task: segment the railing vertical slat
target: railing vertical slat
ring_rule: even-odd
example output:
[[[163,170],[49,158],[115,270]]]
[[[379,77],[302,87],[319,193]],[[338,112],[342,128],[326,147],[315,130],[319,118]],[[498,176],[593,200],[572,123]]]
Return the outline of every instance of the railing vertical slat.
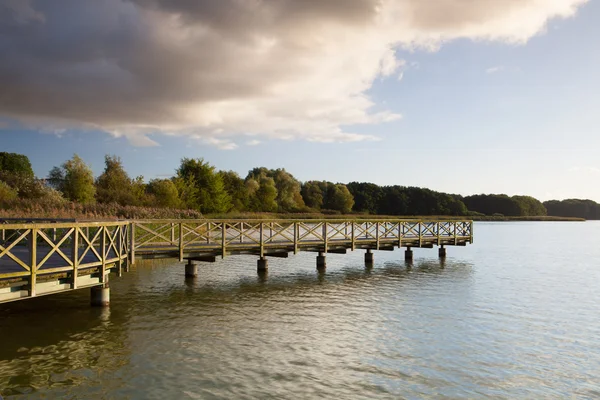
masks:
[[[294,237],[294,254],[297,254],[298,252],[298,240],[299,234],[298,229],[298,223],[296,222],[293,223]]]
[[[351,250],[354,251],[355,249],[355,223],[353,220],[351,223]]]
[[[226,255],[226,238],[227,226],[226,222],[222,222],[222,241],[221,245],[222,259],[224,259]]]
[[[183,261],[184,253],[184,227],[182,222],[180,222],[179,225],[179,241],[178,245],[179,249],[179,261],[181,262]]]
[[[470,239],[469,241],[471,245],[473,242],[473,226],[474,222],[472,221],[470,221]]]
[[[38,228],[32,228],[30,232],[30,244],[29,242],[30,250],[30,289],[29,293],[30,297],[36,297],[37,259],[37,238]]]
[[[101,271],[100,280],[101,284],[106,282],[106,258],[107,254],[106,243],[106,226],[102,226],[100,229],[102,230],[101,243],[102,254],[101,252],[102,259],[101,262]]]
[[[261,260],[264,256],[264,240],[263,231],[264,221],[263,223],[261,220],[259,229],[260,241],[260,254]]]
[[[117,226],[117,246],[118,266],[117,273],[118,277],[122,277],[122,247],[123,235],[122,226]]]
[[[327,253],[328,249],[328,237],[327,226],[327,222],[324,222],[323,225],[323,229],[322,234],[324,242],[324,252]]]
[[[135,263],[135,226],[136,224],[133,220],[130,224],[130,238],[129,236],[130,242],[130,247],[129,251],[130,259],[129,258],[130,265],[134,265]]]
[[[77,289],[78,270],[79,260],[78,249],[79,251],[79,227],[75,227],[73,232],[72,251],[73,264],[72,281],[72,289]]]
[[[380,244],[380,237],[379,239],[380,233],[380,222],[376,222],[376,249],[379,250]]]

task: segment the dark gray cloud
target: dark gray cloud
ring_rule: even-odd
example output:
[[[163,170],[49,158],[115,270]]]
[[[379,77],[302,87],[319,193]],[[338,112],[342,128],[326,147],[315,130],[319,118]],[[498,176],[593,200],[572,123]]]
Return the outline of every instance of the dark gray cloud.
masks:
[[[366,137],[342,131],[341,126],[363,123],[376,123],[399,117],[391,112],[371,113],[372,102],[365,94],[377,76],[395,74],[403,63],[393,56],[396,46],[424,46],[433,48],[444,40],[462,37],[521,42],[539,32],[550,18],[571,16],[585,0],[435,0],[52,0],[0,0],[0,115],[36,125],[59,127],[95,127],[144,145],[143,134],[151,132],[192,136],[221,147],[232,148],[231,137],[241,134],[326,141],[361,140]]]

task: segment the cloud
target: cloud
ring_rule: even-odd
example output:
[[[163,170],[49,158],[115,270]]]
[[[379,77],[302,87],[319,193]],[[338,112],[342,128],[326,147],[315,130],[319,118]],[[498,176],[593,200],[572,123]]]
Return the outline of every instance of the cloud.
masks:
[[[484,71],[488,74],[492,74],[500,72],[504,70],[506,68],[503,66],[494,66],[496,67],[491,67],[485,70],[487,71]]]
[[[156,145],[157,135],[200,136],[207,143],[223,148],[235,148],[235,137],[250,134],[261,138],[298,139],[322,142],[373,140],[378,138],[348,132],[344,127],[361,124],[378,124],[399,119],[398,110],[381,110],[367,94],[376,79],[394,76],[401,77],[407,63],[396,58],[398,48],[435,50],[447,42],[458,38],[515,43],[522,43],[542,32],[550,19],[571,17],[586,0],[277,0],[102,0],[0,0],[0,117],[9,117],[28,125],[65,129],[71,128],[99,130],[127,138],[135,145]]]
[[[256,146],[260,144],[262,142],[258,140],[250,140],[246,142],[246,145],[249,146]]]
[[[600,174],[600,168],[589,166],[585,166],[581,167],[579,166],[575,166],[568,169],[568,172],[577,173],[596,174]]]

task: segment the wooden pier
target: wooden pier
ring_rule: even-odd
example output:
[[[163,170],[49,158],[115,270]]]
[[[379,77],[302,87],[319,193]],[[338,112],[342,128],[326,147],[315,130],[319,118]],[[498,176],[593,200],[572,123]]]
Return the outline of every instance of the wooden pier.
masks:
[[[287,257],[300,251],[317,252],[316,263],[319,270],[326,269],[326,253],[344,254],[349,250],[365,249],[365,264],[373,263],[373,250],[390,250],[405,247],[405,259],[412,260],[412,248],[432,248],[438,245],[440,257],[446,257],[446,246],[464,246],[473,242],[473,221],[453,220],[434,221],[404,220],[169,220],[94,222],[59,221],[55,222],[33,221],[22,223],[4,220],[0,225],[0,303],[24,299],[88,287],[93,287],[92,303],[99,305],[108,304],[108,278],[110,271],[119,275],[138,258],[175,258],[181,261],[187,260],[185,274],[189,277],[197,275],[196,262],[214,262],[217,257],[246,254],[258,256],[257,271],[268,269],[268,257]]]

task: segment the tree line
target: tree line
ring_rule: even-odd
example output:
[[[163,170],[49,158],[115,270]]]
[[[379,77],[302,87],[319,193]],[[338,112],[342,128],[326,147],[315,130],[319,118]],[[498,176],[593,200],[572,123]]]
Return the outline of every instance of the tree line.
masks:
[[[301,182],[284,169],[254,168],[243,178],[233,171],[220,171],[201,158],[183,158],[171,178],[146,180],[142,177],[129,177],[119,157],[107,155],[103,172],[96,178],[89,166],[77,154],[59,166],[52,168],[46,179],[36,179],[27,155],[0,152],[0,204],[21,199],[62,204],[70,202],[83,205],[96,204],[116,204],[122,206],[158,207],[167,209],[194,210],[206,214],[220,214],[232,212],[268,212],[291,213],[320,212],[326,214],[358,213],[377,215],[437,215],[470,216],[491,215],[512,217],[535,216],[558,216],[600,219],[600,205],[590,200],[573,200],[541,202],[531,196],[508,196],[504,194],[485,194],[466,196],[437,192],[426,188],[397,186],[380,186],[372,183],[354,182],[347,184],[319,181]]]

